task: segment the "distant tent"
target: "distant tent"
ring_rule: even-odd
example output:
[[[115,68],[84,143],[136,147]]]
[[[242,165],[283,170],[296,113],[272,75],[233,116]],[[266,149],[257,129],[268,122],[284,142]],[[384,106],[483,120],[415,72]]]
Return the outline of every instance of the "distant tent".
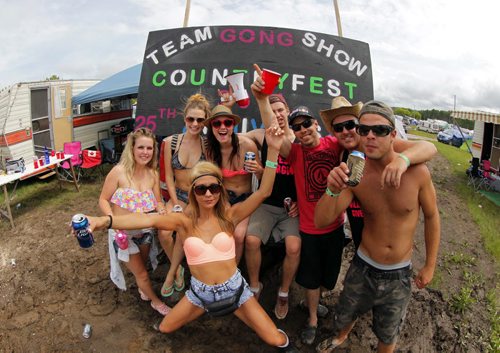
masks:
[[[131,95],[137,95],[139,86],[142,64],[138,64],[127,69],[117,73],[91,87],[72,98],[72,105],[81,104],[111,99],[117,97]]]

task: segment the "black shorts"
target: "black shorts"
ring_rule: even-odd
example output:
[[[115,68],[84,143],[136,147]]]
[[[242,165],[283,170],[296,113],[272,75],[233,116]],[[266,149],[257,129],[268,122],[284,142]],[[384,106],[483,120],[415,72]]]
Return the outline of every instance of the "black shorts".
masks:
[[[341,226],[329,233],[313,235],[301,232],[300,233],[302,239],[300,261],[296,277],[296,282],[303,287],[307,289],[317,289],[321,286],[331,291],[335,286],[340,271],[344,242],[344,235],[343,226]]]

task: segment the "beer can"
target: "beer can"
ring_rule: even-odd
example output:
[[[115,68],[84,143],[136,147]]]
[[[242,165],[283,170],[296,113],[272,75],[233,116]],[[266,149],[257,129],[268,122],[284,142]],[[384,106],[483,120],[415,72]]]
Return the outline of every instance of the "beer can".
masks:
[[[347,182],[348,186],[355,186],[359,184],[363,175],[365,163],[365,156],[362,152],[354,150],[349,155],[347,161],[347,166],[349,170],[349,178]]]
[[[92,331],[92,326],[89,324],[85,324],[83,331],[82,336],[87,339],[91,337]]]
[[[255,161],[256,157],[254,152],[248,151],[245,154],[245,162],[250,160]]]
[[[94,240],[93,235],[88,228],[89,223],[87,218],[82,214],[77,214],[72,217],[72,226],[75,231],[77,240],[78,240],[80,247],[85,248],[90,248],[94,244]]]
[[[291,205],[292,203],[292,199],[290,197],[286,197],[284,200],[284,207],[287,213],[290,212]]]
[[[183,210],[182,206],[181,206],[177,204],[173,206],[172,211],[174,213],[182,213],[183,211]]]

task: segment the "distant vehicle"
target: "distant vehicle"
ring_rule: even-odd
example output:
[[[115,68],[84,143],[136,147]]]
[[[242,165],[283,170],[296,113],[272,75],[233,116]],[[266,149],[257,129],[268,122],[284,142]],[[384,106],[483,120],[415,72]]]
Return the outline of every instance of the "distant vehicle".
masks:
[[[418,130],[420,130],[432,133],[437,133],[440,131],[439,126],[439,125],[434,123],[434,120],[430,119],[428,120],[422,120],[417,127]]]
[[[440,131],[437,136],[438,141],[446,144],[450,144],[458,148],[463,144],[464,140],[460,132],[457,128],[450,128],[443,131]]]

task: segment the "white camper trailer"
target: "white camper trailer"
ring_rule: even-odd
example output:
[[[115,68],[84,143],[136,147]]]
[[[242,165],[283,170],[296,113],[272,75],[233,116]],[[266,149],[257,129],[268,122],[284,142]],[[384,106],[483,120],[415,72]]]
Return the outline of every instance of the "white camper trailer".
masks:
[[[71,100],[73,96],[96,84],[99,80],[55,80],[51,81],[23,82],[15,84],[0,90],[0,159],[2,163],[7,158],[17,159],[23,157],[25,161],[30,161],[33,156],[40,155],[45,147],[62,151],[64,142],[73,141],[72,108]]]
[[[500,114],[496,114],[483,112],[475,112],[453,111],[451,114],[452,117],[461,119],[474,120],[474,132],[472,142],[472,153],[474,158],[478,158],[480,161],[489,160],[491,164],[491,168],[498,173],[500,170]]]

